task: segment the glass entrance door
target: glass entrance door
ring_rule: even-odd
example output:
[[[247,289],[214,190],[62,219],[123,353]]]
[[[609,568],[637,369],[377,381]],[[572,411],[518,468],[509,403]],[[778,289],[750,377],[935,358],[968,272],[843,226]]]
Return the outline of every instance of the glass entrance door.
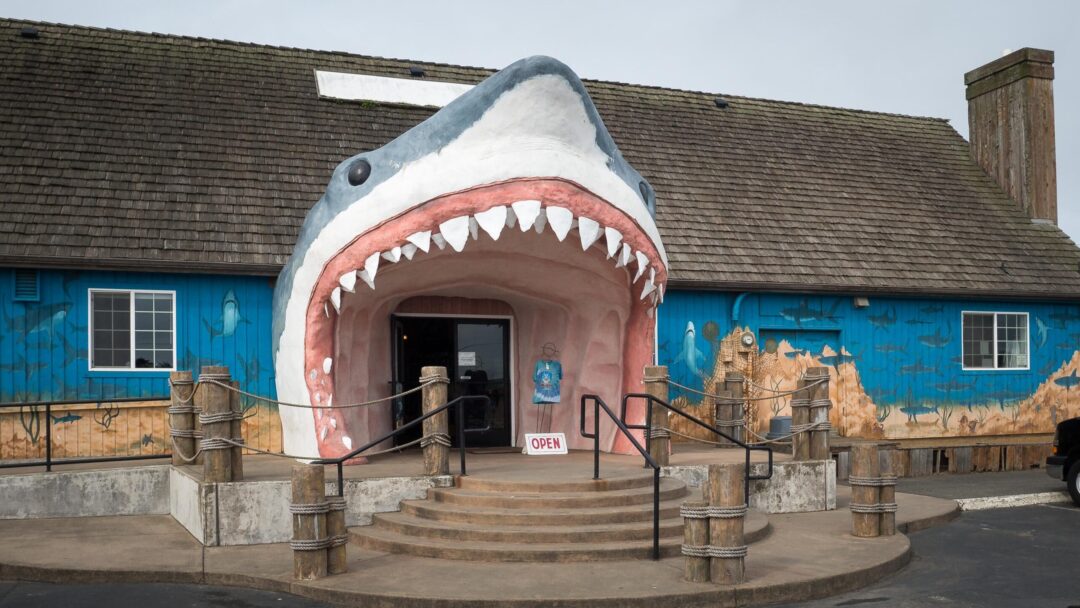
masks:
[[[509,446],[511,442],[511,400],[509,342],[509,320],[436,317],[396,316],[391,318],[393,339],[392,350],[393,373],[392,384],[396,392],[416,384],[422,367],[431,365],[446,366],[450,379],[448,394],[449,400],[464,395],[486,395],[492,400],[487,412],[480,402],[468,404],[466,411],[466,428],[479,428],[491,423],[488,431],[470,433],[465,441],[468,446]],[[394,427],[399,427],[421,416],[421,396],[415,392],[393,403]],[[449,421],[452,441],[457,444],[456,413],[451,411]],[[419,438],[418,431],[398,436],[396,443],[401,444]]]

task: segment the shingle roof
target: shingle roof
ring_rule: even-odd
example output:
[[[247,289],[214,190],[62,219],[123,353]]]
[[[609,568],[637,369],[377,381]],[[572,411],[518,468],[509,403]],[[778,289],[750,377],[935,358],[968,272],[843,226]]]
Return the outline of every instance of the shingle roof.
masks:
[[[0,19],[0,261],[4,265],[48,265],[273,274],[284,264],[307,209],[319,198],[334,166],[347,156],[382,145],[429,116],[434,109],[319,99],[314,69],[406,77],[410,66],[422,66],[428,79],[476,83],[491,70],[192,38]],[[587,80],[586,85],[624,157],[650,181],[657,192],[659,226],[669,254],[673,284],[725,289],[815,290],[1040,297],[1080,297],[1080,251],[1057,226],[1032,223],[969,157],[967,143],[943,120],[726,96],[728,108],[716,108],[714,94]],[[26,25],[41,30],[38,40],[19,36]]]

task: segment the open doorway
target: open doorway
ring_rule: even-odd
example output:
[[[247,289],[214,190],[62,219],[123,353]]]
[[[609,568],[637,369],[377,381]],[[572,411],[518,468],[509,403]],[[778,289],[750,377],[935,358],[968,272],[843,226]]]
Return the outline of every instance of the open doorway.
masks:
[[[486,395],[491,399],[490,410],[486,411],[480,403],[469,404],[465,410],[466,428],[480,428],[490,419],[490,430],[469,434],[466,445],[492,447],[510,446],[512,442],[510,363],[510,319],[392,315],[392,326],[394,391],[398,392],[403,388],[415,385],[424,366],[446,366],[450,380],[448,394],[449,400],[464,395]],[[421,416],[421,394],[414,393],[395,401],[392,410],[395,429]],[[396,443],[401,444],[417,439],[421,432],[419,428],[414,432],[401,434]],[[449,419],[450,435],[456,446],[456,414],[451,411]]]

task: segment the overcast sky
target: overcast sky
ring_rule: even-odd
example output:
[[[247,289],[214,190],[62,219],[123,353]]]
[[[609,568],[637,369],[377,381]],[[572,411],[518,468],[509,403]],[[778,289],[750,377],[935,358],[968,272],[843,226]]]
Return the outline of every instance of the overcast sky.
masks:
[[[1080,181],[1075,172],[1080,153],[1080,2],[995,0],[883,2],[855,1],[637,1],[540,0],[531,2],[465,0],[421,2],[402,0],[305,0],[188,0],[181,2],[103,0],[53,1],[0,0],[0,15],[64,23],[179,34],[497,68],[528,55],[547,54],[566,62],[583,77],[907,114],[947,118],[962,135],[968,136],[963,74],[1009,51],[1028,46],[1056,51],[1055,101],[1060,226],[1080,243]]]

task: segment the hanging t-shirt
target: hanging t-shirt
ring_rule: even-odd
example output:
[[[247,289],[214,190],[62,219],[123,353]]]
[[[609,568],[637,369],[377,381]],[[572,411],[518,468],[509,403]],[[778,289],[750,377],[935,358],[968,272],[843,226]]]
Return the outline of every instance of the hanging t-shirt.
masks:
[[[533,404],[543,404],[558,403],[560,399],[560,384],[562,377],[562,370],[560,361],[540,359],[536,364],[534,372],[534,379],[535,387],[533,399]]]

